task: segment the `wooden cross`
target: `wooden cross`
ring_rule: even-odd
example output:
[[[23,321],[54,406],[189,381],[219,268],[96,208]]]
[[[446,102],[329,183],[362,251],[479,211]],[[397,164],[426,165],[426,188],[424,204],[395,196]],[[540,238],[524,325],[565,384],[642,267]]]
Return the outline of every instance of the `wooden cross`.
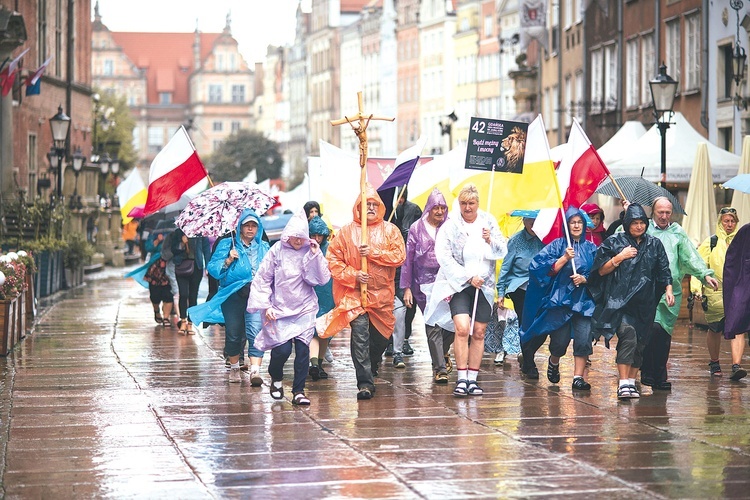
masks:
[[[366,131],[369,124],[370,120],[394,121],[396,118],[378,117],[372,114],[366,115],[364,111],[362,92],[357,92],[358,104],[358,113],[351,117],[344,116],[342,119],[334,120],[330,122],[332,126],[337,126],[349,123],[357,137],[359,141],[360,165],[361,169],[360,180],[361,206],[360,205],[361,227],[361,245],[368,245],[367,230],[367,207],[366,184],[366,169],[368,150],[367,134]],[[361,284],[361,303],[364,308],[367,304],[367,284]],[[366,257],[362,257],[361,268],[362,272],[367,273],[367,262]]]

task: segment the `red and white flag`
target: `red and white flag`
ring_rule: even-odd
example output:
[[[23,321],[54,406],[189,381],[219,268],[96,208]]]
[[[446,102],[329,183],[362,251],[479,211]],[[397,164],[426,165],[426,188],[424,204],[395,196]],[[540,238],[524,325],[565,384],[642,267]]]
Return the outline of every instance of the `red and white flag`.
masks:
[[[562,201],[563,211],[572,206],[578,208],[590,198],[601,183],[609,174],[607,167],[601,159],[577,120],[574,120],[565,150],[557,171],[557,179]],[[563,236],[562,214],[559,209],[542,209],[536,219],[533,228],[536,235],[546,244],[559,237]]]
[[[51,61],[52,57],[51,55],[35,72],[29,75],[26,79],[26,85],[29,86],[35,85],[41,77]]]
[[[197,153],[184,127],[180,127],[164,148],[159,152],[152,162],[150,170],[147,201],[144,210],[144,215],[149,215],[179,200],[184,193],[206,178],[208,174]]]
[[[19,55],[8,64],[9,65],[0,71],[0,92],[2,96],[7,96],[10,92],[15,81],[19,63],[21,59],[30,49],[27,48]]]

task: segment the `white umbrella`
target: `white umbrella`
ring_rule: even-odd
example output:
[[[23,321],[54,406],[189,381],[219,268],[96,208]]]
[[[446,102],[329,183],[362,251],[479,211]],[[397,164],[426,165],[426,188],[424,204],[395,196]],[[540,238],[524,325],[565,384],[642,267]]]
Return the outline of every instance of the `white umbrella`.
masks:
[[[732,199],[732,207],[736,208],[740,226],[746,223],[750,222],[750,194],[743,193],[738,190],[735,190]],[[750,174],[750,136],[745,136],[743,140],[738,175],[743,174]]]
[[[685,209],[687,213],[683,222],[683,227],[690,239],[696,247],[715,232],[717,213],[711,166],[709,160],[707,144],[701,141],[697,146],[695,160],[689,185]]]

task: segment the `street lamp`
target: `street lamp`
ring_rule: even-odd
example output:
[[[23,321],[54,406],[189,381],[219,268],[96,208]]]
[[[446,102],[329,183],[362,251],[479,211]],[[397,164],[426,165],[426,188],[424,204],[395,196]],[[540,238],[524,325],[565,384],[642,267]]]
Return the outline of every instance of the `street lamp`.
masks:
[[[99,156],[99,165],[101,176],[101,186],[100,195],[102,199],[106,198],[106,180],[109,173],[112,161],[111,158],[107,152]]]
[[[744,49],[740,44],[740,25],[739,12],[743,6],[742,0],[730,0],[730,5],[736,12],[736,41],[734,50],[732,56],[732,64],[733,76],[736,86],[736,91],[734,99],[737,109],[747,109],[747,99],[742,97],[740,90],[740,86],[745,77],[746,63],[746,53]]]
[[[78,195],[77,197],[77,189],[78,177],[85,163],[86,158],[79,147],[78,147],[72,157],[73,161],[73,168],[75,179],[74,191],[70,201],[69,205],[71,209],[76,208],[81,208],[77,206]]]
[[[452,127],[455,122],[458,121],[458,118],[454,111],[451,111],[447,116],[447,120],[445,123],[441,120],[438,122],[441,129],[441,135],[448,135],[449,147],[449,151],[452,150]]]
[[[60,104],[57,114],[49,119],[54,145],[54,156],[57,158],[53,165],[53,158],[50,157],[51,166],[57,171],[57,180],[56,195],[58,199],[61,197],[62,189],[62,180],[63,162],[65,154],[65,145],[67,138],[71,120],[63,111]]]
[[[666,74],[666,66],[663,62],[659,69],[659,74],[653,79],[649,81],[655,118],[661,135],[661,177],[660,186],[666,187],[667,178],[666,171],[666,131],[671,125],[670,121],[674,113],[673,109],[678,82]]]

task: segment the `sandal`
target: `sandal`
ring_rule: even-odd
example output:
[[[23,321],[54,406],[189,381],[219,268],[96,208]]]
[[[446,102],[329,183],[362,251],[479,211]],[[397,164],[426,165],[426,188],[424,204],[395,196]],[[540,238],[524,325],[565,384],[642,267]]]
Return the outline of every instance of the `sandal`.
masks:
[[[161,324],[163,323],[163,319],[161,315],[155,312],[154,319],[157,322],[155,323]]]
[[[621,400],[631,399],[633,396],[631,390],[631,386],[629,385],[618,386],[617,395],[618,399]]]
[[[186,331],[187,335],[195,335],[195,331],[193,330],[193,326],[192,322],[188,321],[187,324]]]
[[[367,400],[372,399],[373,395],[371,390],[367,388],[363,388],[358,391],[357,395],[357,399],[360,400]]]
[[[453,392],[453,395],[457,397],[463,397],[468,395],[468,381],[464,379],[457,380],[457,382]]]
[[[304,393],[295,393],[294,396],[292,400],[292,404],[294,405],[301,406],[309,406],[310,404],[310,399],[306,397]]]
[[[722,373],[719,361],[711,361],[709,364],[710,372],[712,376],[722,376]]]
[[[473,380],[468,382],[467,391],[468,395],[476,396],[480,396],[483,395],[483,390],[478,385],[476,381]]]
[[[171,319],[168,317],[164,318],[163,317],[162,322],[163,326],[166,326],[171,327],[172,325]]]
[[[280,400],[283,399],[284,393],[283,386],[276,387],[273,381],[270,386],[270,391],[269,391],[272,398],[276,400]]]
[[[187,334],[187,320],[181,319],[178,324],[178,329],[180,334]]]

